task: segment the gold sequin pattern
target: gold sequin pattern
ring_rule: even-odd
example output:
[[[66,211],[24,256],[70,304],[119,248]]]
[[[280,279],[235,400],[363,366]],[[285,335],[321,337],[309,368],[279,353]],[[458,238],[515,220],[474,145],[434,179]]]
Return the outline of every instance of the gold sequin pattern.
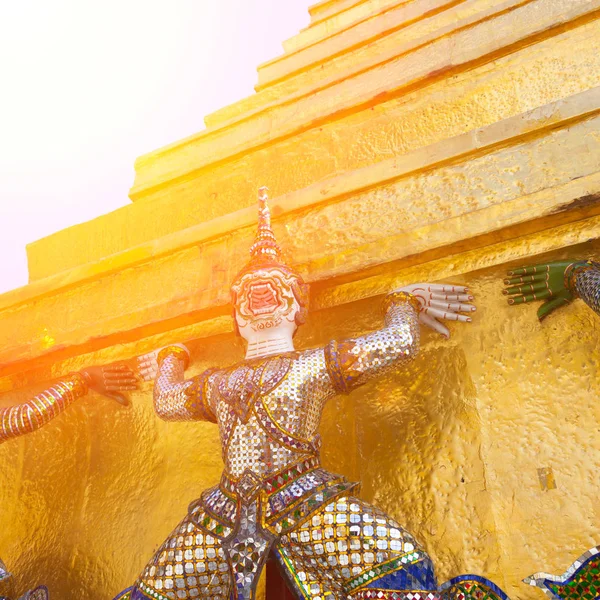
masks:
[[[217,416],[226,470],[231,477],[240,477],[246,469],[252,469],[258,476],[265,477],[301,460],[307,454],[318,453],[318,427],[324,405],[340,388],[340,380],[347,391],[388,370],[413,358],[418,348],[419,328],[414,307],[405,298],[391,300],[385,319],[385,328],[339,344],[335,355],[323,348],[250,361],[213,373],[202,387],[208,397],[203,400]],[[163,418],[169,420],[183,420],[198,419],[198,414],[192,414],[186,401],[195,380],[184,381],[184,363],[178,355],[165,354],[160,367],[154,394],[156,411]]]
[[[202,533],[187,516],[177,527],[157,552],[153,560],[148,564],[136,585],[145,592],[157,592],[165,598],[173,600],[189,598],[198,598],[204,600],[229,600],[231,581],[228,564],[218,538]]]
[[[304,523],[280,539],[279,550],[306,598],[313,600],[325,600],[331,593],[347,595],[362,586],[353,583],[366,573],[365,582],[375,580],[367,575],[373,566],[393,559],[406,557],[406,565],[427,556],[412,536],[383,512],[354,497],[342,497],[322,508]]]

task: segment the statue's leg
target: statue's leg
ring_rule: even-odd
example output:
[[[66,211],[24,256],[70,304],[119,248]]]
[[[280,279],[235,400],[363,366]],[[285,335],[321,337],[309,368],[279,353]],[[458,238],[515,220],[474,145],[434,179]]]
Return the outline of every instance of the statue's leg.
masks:
[[[229,600],[231,592],[231,578],[227,562],[219,540],[202,532],[187,516],[166,540],[145,569],[131,591],[131,600],[181,600],[185,599],[198,600],[209,598],[213,600]]]
[[[401,591],[416,592],[423,592],[422,599],[436,598],[437,583],[430,558],[414,538],[397,523],[380,510],[356,498],[341,498],[318,510],[305,522],[279,540],[275,552],[290,586],[300,599],[333,598],[378,598],[370,590]]]

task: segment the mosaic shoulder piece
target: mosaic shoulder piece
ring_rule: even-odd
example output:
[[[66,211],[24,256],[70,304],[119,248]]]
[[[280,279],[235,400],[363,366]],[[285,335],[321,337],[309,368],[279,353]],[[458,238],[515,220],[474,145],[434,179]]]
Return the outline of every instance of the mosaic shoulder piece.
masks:
[[[357,338],[338,342],[333,340],[325,348],[325,358],[328,372],[337,391],[341,393],[348,393],[372,378],[381,375],[410,361],[417,355],[419,344],[419,328],[415,303],[408,293],[403,295],[391,295],[386,300],[387,310],[385,318],[385,327],[372,333]]]
[[[211,397],[210,388],[211,376],[219,370],[215,368],[210,368],[192,379],[192,384],[184,390],[187,397],[185,404],[190,417],[194,420],[204,420],[216,423],[217,420],[210,402]]]
[[[27,402],[8,408],[0,408],[0,443],[5,441],[34,431],[40,428],[60,414],[71,404],[76,400],[86,395],[88,390],[85,380],[78,372],[64,378],[46,390],[37,395]]]
[[[524,582],[539,588],[550,598],[554,600],[595,600],[600,598],[600,546],[595,546],[581,556],[568,568],[564,574],[557,576],[541,572],[525,578]]]

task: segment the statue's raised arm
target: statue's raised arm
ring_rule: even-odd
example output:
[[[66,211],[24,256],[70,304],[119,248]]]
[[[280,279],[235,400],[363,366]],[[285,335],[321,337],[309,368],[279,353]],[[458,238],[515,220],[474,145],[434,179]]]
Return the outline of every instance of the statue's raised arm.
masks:
[[[508,278],[504,280],[506,287],[503,293],[509,296],[508,303],[514,305],[540,300],[546,300],[537,310],[538,318],[542,320],[555,310],[569,303],[576,298],[581,298],[596,313],[600,314],[600,263],[589,260],[570,261],[556,261],[535,265],[525,266],[508,272]]]
[[[160,418],[169,421],[191,421],[204,420],[216,422],[213,409],[210,405],[210,389],[208,384],[212,369],[200,375],[187,380],[184,373],[189,363],[189,352],[184,344],[175,344],[138,357],[138,368],[143,380],[155,380],[153,396],[155,411]]]
[[[100,394],[113,399],[124,405],[128,402],[123,392],[137,389],[137,379],[132,369],[125,363],[121,362],[102,366],[90,367],[62,378],[42,392],[25,402],[11,407],[0,408],[0,443],[34,431],[42,427],[62,413],[74,402],[87,394],[90,389]]]
[[[385,326],[381,329],[354,339],[330,342],[325,349],[325,355],[328,371],[337,391],[346,393],[369,380],[412,360],[418,354],[420,334],[419,322],[449,338],[449,330],[436,319],[470,322],[472,318],[458,313],[475,311],[475,307],[467,302],[473,299],[465,286],[418,283],[401,288],[389,294],[384,301],[385,319]]]

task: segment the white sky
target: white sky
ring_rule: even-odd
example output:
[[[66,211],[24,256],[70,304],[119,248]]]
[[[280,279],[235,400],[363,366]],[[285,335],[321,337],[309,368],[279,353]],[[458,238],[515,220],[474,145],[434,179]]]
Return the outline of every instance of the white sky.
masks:
[[[308,8],[314,0],[8,0],[0,3],[0,293],[27,284],[25,244],[129,203],[128,192],[133,180],[135,157],[204,129],[204,115],[253,93],[258,64],[283,53],[281,43],[309,23]]]

